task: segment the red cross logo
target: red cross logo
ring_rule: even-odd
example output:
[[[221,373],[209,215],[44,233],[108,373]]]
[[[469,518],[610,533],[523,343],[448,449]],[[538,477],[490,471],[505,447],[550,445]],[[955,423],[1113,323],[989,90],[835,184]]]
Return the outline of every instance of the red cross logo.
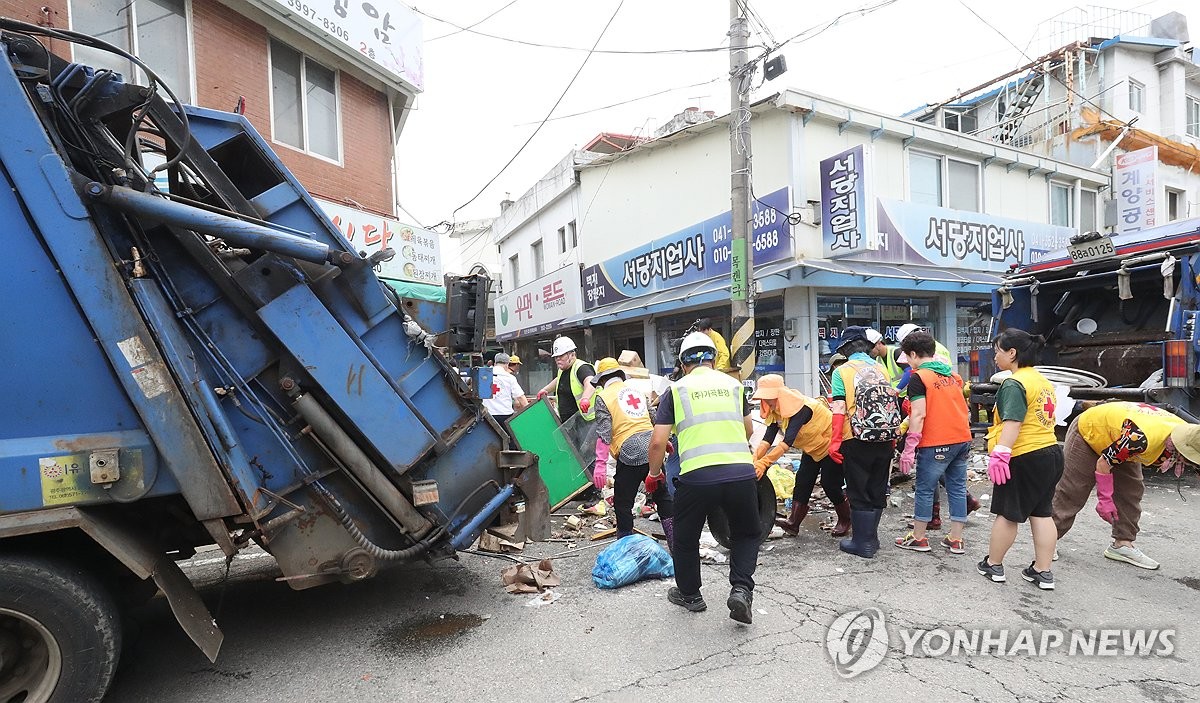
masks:
[[[493,382],[492,387],[492,395],[495,396],[499,394],[500,392],[500,388],[499,384]]]
[[[1049,416],[1053,416],[1055,409],[1055,405],[1053,397],[1047,397],[1047,398],[1043,407],[1044,412]]]
[[[629,394],[626,398],[626,404],[635,410],[640,410],[641,398],[633,394]]]

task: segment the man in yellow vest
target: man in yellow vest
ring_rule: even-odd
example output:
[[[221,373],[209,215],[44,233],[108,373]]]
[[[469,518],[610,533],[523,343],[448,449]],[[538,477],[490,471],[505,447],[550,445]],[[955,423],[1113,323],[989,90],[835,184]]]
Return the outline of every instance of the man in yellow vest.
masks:
[[[1088,500],[1094,487],[1097,497],[1096,512],[1111,525],[1112,544],[1103,553],[1106,558],[1151,570],[1159,569],[1159,563],[1142,552],[1134,543],[1138,533],[1142,498],[1144,494],[1143,467],[1148,466],[1181,474],[1184,466],[1200,464],[1200,428],[1163,409],[1143,403],[1110,402],[1087,409],[1072,421],[1065,438],[1063,474],[1056,487],[1053,499],[1053,519],[1060,539],[1071,529],[1078,513]]]
[[[578,358],[576,345],[570,338],[560,336],[554,340],[551,353],[559,370],[555,378],[538,392],[537,398],[541,399],[551,392],[556,393],[557,411],[564,434],[580,451],[586,463],[590,463],[593,458],[595,409],[592,405],[595,388],[592,382],[596,372],[591,364]]]
[[[649,476],[655,480],[661,475],[669,437],[673,432],[677,438],[681,473],[675,480],[675,541],[673,555],[677,586],[668,590],[668,601],[695,613],[707,609],[701,591],[699,540],[708,512],[720,507],[728,518],[732,543],[729,579],[732,587],[727,603],[731,619],[746,624],[752,623],[753,579],[761,537],[754,459],[747,442],[753,431],[749,402],[740,382],[713,369],[717,351],[711,339],[701,331],[686,335],[681,344],[679,358],[684,375],[662,394],[656,415],[649,456]]]
[[[625,371],[614,358],[608,357],[597,363],[596,381],[601,388],[595,395],[596,424],[598,435],[596,443],[596,461],[593,474],[594,485],[601,489],[607,482],[607,465],[610,454],[616,457],[613,504],[616,515],[618,538],[633,534],[633,519],[632,510],[639,484],[646,481],[647,495],[655,502],[668,546],[673,542],[672,500],[664,481],[649,479],[649,450],[652,432],[648,397],[627,382]]]
[[[730,359],[730,353],[726,342],[724,338],[713,326],[710,318],[701,318],[696,321],[697,329],[707,335],[712,340],[716,352],[716,356],[714,360],[714,368],[719,371],[723,372],[727,372],[731,370]]]

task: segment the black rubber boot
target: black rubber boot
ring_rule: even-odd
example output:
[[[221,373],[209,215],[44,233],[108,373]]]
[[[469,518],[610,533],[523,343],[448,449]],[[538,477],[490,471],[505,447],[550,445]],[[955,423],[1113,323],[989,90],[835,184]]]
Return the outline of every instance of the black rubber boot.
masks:
[[[878,525],[882,515],[882,510],[863,511],[859,510],[851,510],[852,533],[851,537],[840,541],[839,548],[843,551],[864,558],[873,558],[878,550],[879,545],[878,536]]]

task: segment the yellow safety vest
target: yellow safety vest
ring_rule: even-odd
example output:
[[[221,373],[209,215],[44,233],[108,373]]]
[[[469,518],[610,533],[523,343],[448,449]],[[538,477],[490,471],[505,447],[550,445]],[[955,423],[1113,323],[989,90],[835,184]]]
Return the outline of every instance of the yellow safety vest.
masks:
[[[752,464],[754,460],[747,442],[743,411],[743,387],[739,382],[727,375],[704,366],[699,366],[683,378],[671,385],[675,418],[674,431],[678,438],[681,475],[710,466],[726,464]]]
[[[650,419],[648,399],[639,391],[623,381],[618,381],[598,391],[599,396],[603,401],[612,418],[612,435],[611,450],[614,454],[618,454],[623,443],[631,436],[638,433],[652,430],[653,426]]]
[[[1021,384],[1025,390],[1027,410],[1017,438],[1012,449],[1012,456],[1017,456],[1058,444],[1054,428],[1056,423],[1054,410],[1057,401],[1054,387],[1042,374],[1032,367],[1021,367],[1010,377]],[[992,451],[998,443],[1003,422],[1000,418],[998,404],[993,411],[994,422],[988,433],[988,451]]]
[[[798,449],[815,460],[820,461],[827,457],[832,434],[832,413],[826,404],[821,400],[807,398],[804,405],[812,411],[812,418],[800,428],[796,436],[793,448]],[[788,419],[783,419],[780,423],[780,428],[782,432],[786,433]]]
[[[899,347],[897,346],[886,346],[886,352],[883,363],[889,381],[893,387],[897,387],[901,380],[905,369],[895,360]]]
[[[1158,461],[1164,451],[1166,442],[1175,426],[1187,422],[1164,409],[1146,404],[1130,402],[1112,402],[1093,407],[1083,412],[1078,419],[1077,429],[1085,441],[1097,454],[1101,453],[1121,436],[1125,419],[1132,420],[1146,437],[1147,449],[1141,453],[1131,456],[1129,461],[1151,466]]]
[[[570,376],[569,378],[571,390],[577,404],[580,402],[584,389],[583,384],[579,381],[577,371],[580,366],[588,363],[577,358],[576,359],[569,370]],[[580,411],[586,421],[593,421],[595,417],[595,408],[593,403],[589,408],[587,412]],[[555,377],[555,383],[556,393],[560,382],[563,371],[561,369]]]

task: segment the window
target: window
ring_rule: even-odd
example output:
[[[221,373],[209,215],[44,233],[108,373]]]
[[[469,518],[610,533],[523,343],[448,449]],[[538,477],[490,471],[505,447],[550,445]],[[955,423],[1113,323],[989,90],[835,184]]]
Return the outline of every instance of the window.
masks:
[[[979,195],[980,173],[980,168],[978,164],[952,160],[948,160],[948,182],[949,199],[948,206],[953,209],[976,212],[980,211]]]
[[[558,228],[559,251],[564,254],[569,250],[567,236],[567,231],[566,227]]]
[[[1073,189],[1071,185],[1057,182],[1050,182],[1050,223],[1056,226],[1073,227]]]
[[[509,264],[510,286],[508,286],[508,290],[510,291],[515,289],[521,285],[520,281],[519,254],[514,254],[509,259]]]
[[[976,111],[973,109],[960,112],[952,110],[946,110],[944,114],[944,127],[951,130],[969,134],[974,133],[977,129]]]
[[[941,157],[915,152],[910,152],[910,200],[915,203],[940,206],[942,197]]]
[[[543,241],[539,240],[531,244],[531,252],[534,270],[533,275],[534,278],[539,278],[544,275]]]
[[[182,102],[192,103],[191,41],[186,0],[71,0],[72,29],[94,36],[141,58],[170,88]],[[74,61],[119,72],[129,81],[145,82],[149,79],[129,61],[103,50],[75,44]],[[160,91],[164,99],[170,99]]]
[[[340,146],[336,73],[273,39],[270,45],[271,72],[272,128],[274,140],[335,161],[340,160]]]
[[[1144,112],[1144,96],[1145,88],[1143,84],[1130,78],[1128,81],[1129,105],[1129,109],[1139,113]]]
[[[568,236],[571,249],[574,249],[578,247],[578,241],[576,221],[572,220],[567,224]]]
[[[1187,96],[1186,101],[1186,126],[1185,130],[1187,135],[1200,138],[1200,99],[1191,96]]]
[[[1098,231],[1097,220],[1097,205],[1098,197],[1097,192],[1085,189],[1081,191],[1081,198],[1079,224],[1079,228],[1080,232]]]
[[[1172,222],[1184,218],[1186,215],[1185,210],[1186,196],[1185,192],[1174,189],[1166,188],[1167,215],[1167,222]]]

